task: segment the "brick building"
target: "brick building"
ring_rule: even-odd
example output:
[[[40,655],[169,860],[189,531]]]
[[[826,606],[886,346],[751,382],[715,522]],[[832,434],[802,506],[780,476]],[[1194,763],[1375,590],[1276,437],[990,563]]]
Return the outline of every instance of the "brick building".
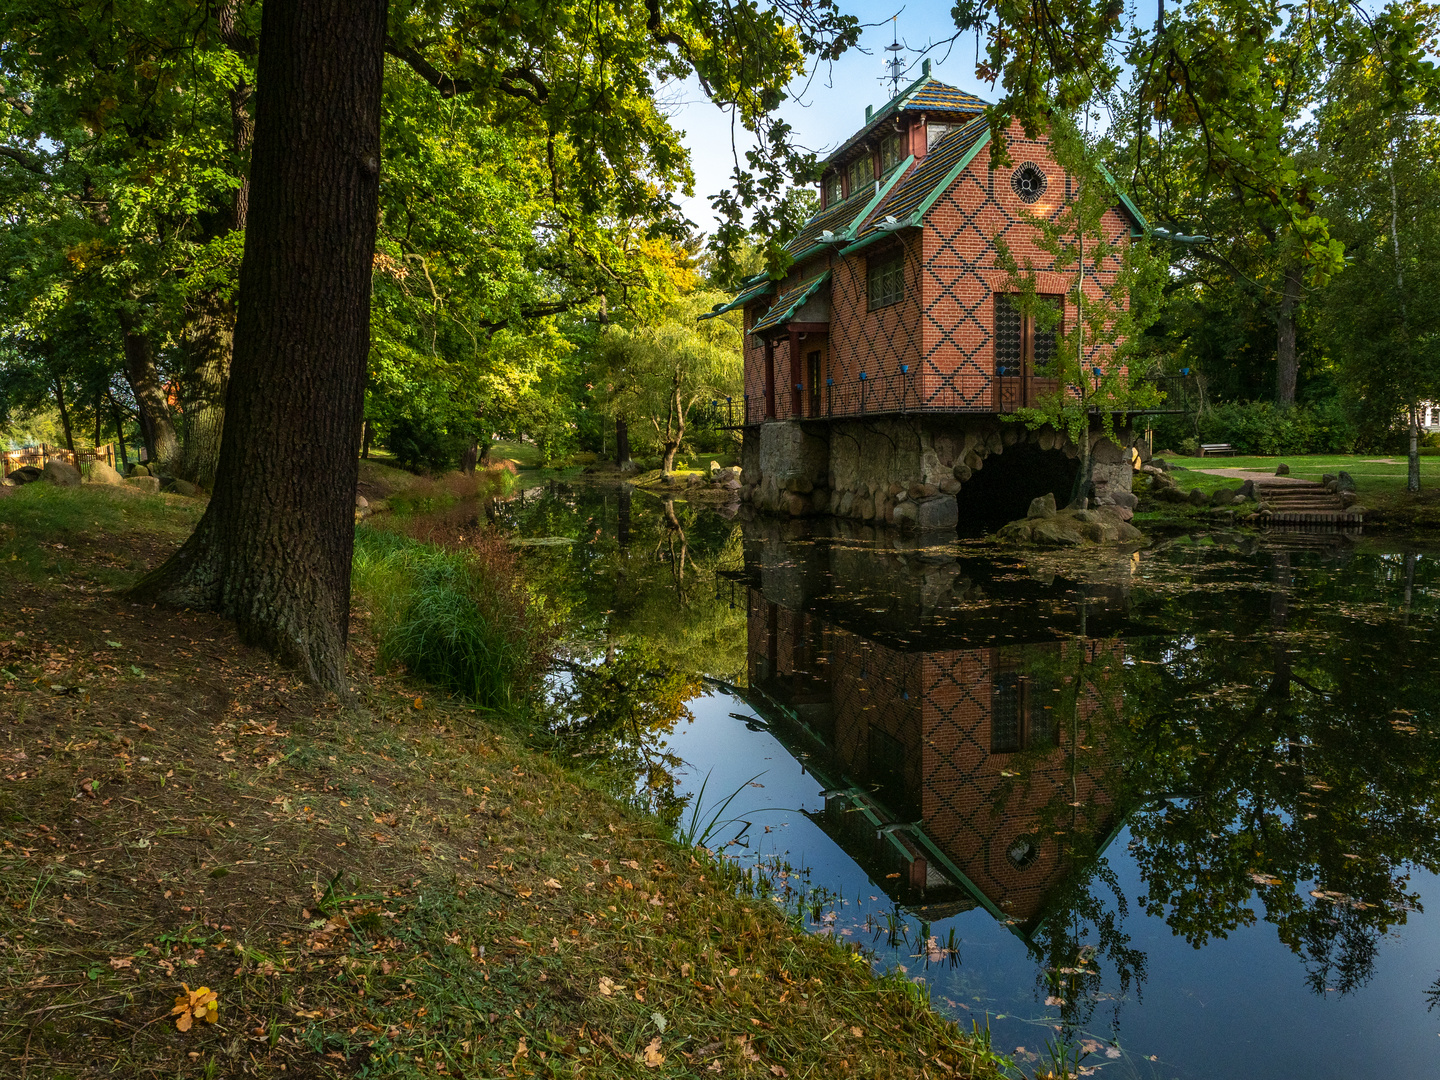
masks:
[[[1108,789],[1102,717],[1120,706],[1094,685],[1107,685],[1099,669],[1122,660],[1117,644],[1092,640],[997,648],[897,649],[843,628],[814,614],[775,603],[757,588],[747,594],[749,700],[825,788],[825,810],[811,816],[892,896],[932,921],[980,905],[1027,938],[1037,930],[1058,890],[1083,863],[1106,847],[1122,822]]]
[[[1073,272],[1056,272],[1052,257],[1035,245],[1037,230],[1024,214],[1056,219],[1075,192],[1075,181],[1055,161],[1046,138],[1028,139],[1017,124],[1007,134],[1011,167],[991,168],[986,102],[931,77],[927,62],[924,75],[877,111],[867,111],[866,124],[823,162],[820,209],[786,248],[794,261],[785,280],[751,279],[721,311],[743,308],[746,333],[744,363],[745,495],[766,509],[792,513],[842,513],[833,469],[818,446],[804,447],[804,435],[829,443],[826,425],[861,418],[970,417],[976,424],[911,426],[915,452],[890,462],[886,477],[845,477],[861,502],[853,516],[895,516],[868,488],[916,480],[929,485],[958,476],[922,478],[921,456],[942,429],[954,436],[961,457],[990,438],[983,418],[1016,410],[1057,387],[1046,366],[1055,351],[1057,328],[1040,329],[1006,298],[1005,272],[996,266],[996,238],[1002,236],[1017,260],[1036,267],[1040,292],[1059,306],[1062,333]],[[1111,243],[1147,228],[1135,206],[1119,192],[1102,225]],[[1113,287],[1120,260],[1114,256],[1087,278],[1087,293],[1096,298]],[[761,460],[766,425],[779,421],[803,423],[802,432],[770,433],[776,449]],[[945,523],[957,492],[948,492],[949,503],[929,523]]]

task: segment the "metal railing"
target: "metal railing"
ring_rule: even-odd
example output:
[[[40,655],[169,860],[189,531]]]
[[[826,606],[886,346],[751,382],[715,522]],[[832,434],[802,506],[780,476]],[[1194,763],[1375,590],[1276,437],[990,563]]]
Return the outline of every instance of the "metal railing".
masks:
[[[768,419],[823,419],[918,413],[1011,413],[1034,403],[1038,396],[1056,391],[1056,380],[1013,375],[992,375],[989,385],[968,395],[951,385],[923,388],[906,364],[901,371],[875,377],[863,371],[858,378],[838,382],[828,378],[818,392],[802,383],[790,387],[776,386],[773,409],[768,407],[765,394],[745,394],[738,410],[732,400],[726,399],[727,427],[756,425]],[[1136,411],[1145,414],[1184,413],[1191,411],[1191,386],[1195,378],[1188,372],[1174,376],[1150,376],[1145,379],[1167,394],[1164,406]]]

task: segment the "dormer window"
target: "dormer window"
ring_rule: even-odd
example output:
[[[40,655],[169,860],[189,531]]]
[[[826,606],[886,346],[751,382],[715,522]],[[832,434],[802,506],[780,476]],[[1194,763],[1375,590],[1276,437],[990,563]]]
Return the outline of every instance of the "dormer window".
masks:
[[[903,140],[900,132],[894,132],[883,139],[880,145],[880,173],[882,177],[887,176],[903,160],[902,150]]]
[[[955,125],[947,123],[937,123],[932,121],[927,124],[927,150],[933,148],[937,142],[954,129]]]
[[[824,188],[825,204],[830,207],[843,201],[843,192],[841,174],[837,170],[828,174],[824,179]]]
[[[862,190],[870,190],[874,182],[874,173],[872,161],[868,153],[847,165],[846,171],[849,193],[852,195]]]

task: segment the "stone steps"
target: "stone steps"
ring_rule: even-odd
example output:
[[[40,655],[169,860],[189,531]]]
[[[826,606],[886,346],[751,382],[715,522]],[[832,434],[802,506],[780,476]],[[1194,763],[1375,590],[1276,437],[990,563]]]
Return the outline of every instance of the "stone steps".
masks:
[[[1295,482],[1283,484],[1256,484],[1256,498],[1271,508],[1272,512],[1265,520],[1272,526],[1321,525],[1332,527],[1363,524],[1363,514],[1353,512],[1347,509],[1341,496],[1326,490],[1322,484],[1311,482]]]

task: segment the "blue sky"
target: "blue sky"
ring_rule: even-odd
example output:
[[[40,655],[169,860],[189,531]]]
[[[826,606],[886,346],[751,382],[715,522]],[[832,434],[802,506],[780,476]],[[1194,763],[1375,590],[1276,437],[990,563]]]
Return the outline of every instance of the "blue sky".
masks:
[[[780,112],[793,127],[798,141],[813,150],[832,149],[863,125],[866,105],[880,106],[889,99],[888,84],[881,85],[886,46],[892,42],[891,16],[899,12],[897,24],[900,39],[917,51],[929,42],[943,42],[954,32],[949,0],[912,1],[905,6],[857,2],[842,5],[865,22],[882,23],[865,29],[859,46],[868,52],[851,51],[832,67],[821,67],[807,85],[797,83],[791,88],[800,100],[787,102]],[[679,200],[687,215],[705,232],[715,228],[708,197],[726,186],[733,165],[730,118],[707,101],[696,83],[676,87],[671,121],[683,131],[696,177],[695,196]],[[991,101],[995,97],[990,87],[974,78],[975,42],[972,35],[950,49],[942,45],[930,54],[934,77]],[[920,66],[914,50],[899,54],[913,65],[911,79],[919,77]],[[737,127],[738,152],[744,154],[743,131]]]

